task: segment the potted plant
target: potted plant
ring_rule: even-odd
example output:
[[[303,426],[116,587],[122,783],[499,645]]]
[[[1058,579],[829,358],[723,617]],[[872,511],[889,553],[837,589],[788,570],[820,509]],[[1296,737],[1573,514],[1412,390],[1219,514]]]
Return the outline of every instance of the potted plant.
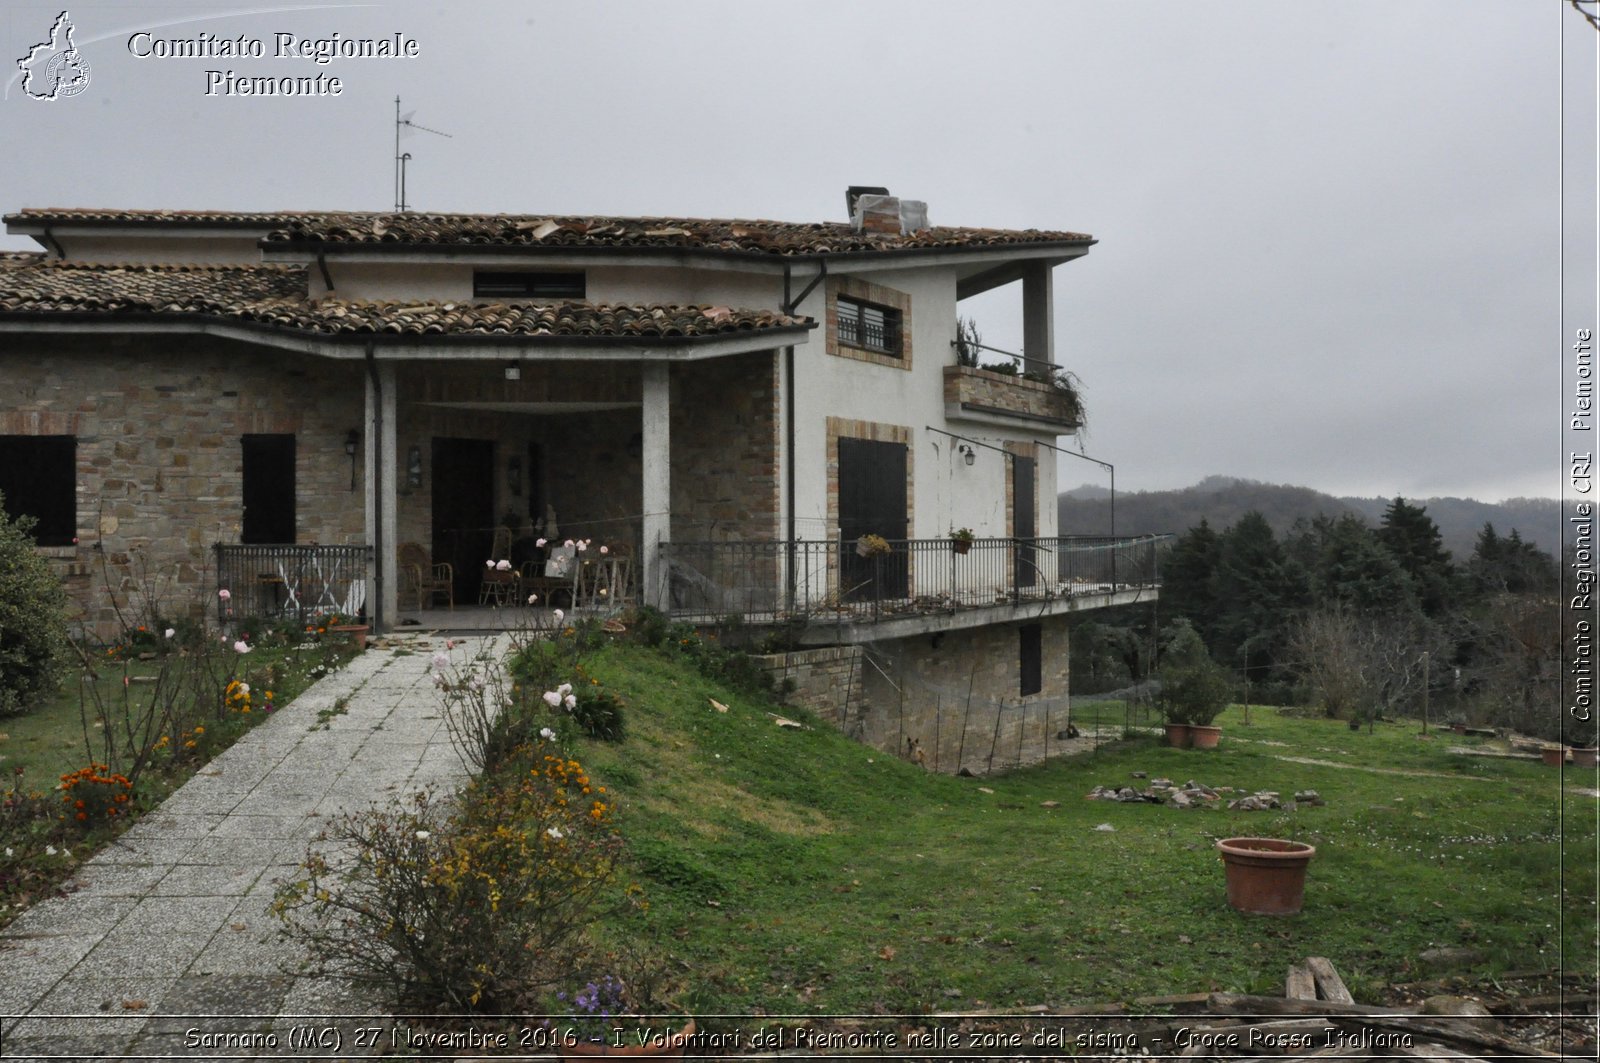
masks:
[[[1167,723],[1169,744],[1181,747],[1192,744],[1196,748],[1216,748],[1222,731],[1212,723],[1230,701],[1233,693],[1233,683],[1227,671],[1212,661],[1197,633],[1187,625],[1182,625],[1175,633],[1164,654],[1165,659],[1159,671],[1160,689],[1157,699]]]
[[[1302,907],[1307,867],[1316,850],[1312,845],[1288,840],[1240,837],[1219,840],[1216,845],[1225,869],[1227,899],[1230,906],[1245,914],[1290,915],[1298,913]]]
[[[969,528],[965,527],[950,531],[949,536],[952,543],[952,549],[955,554],[964,554],[968,553],[975,538],[973,531]]]
[[[1541,758],[1543,763],[1548,766],[1560,767],[1565,763],[1566,753],[1565,747],[1560,745],[1546,745],[1541,748]]]
[[[1581,747],[1574,747],[1571,752],[1573,766],[1581,768],[1594,768],[1600,765],[1600,750],[1592,745]]]
[[[865,558],[887,555],[892,550],[887,540],[877,534],[867,534],[862,536],[857,540],[856,549],[858,556]]]

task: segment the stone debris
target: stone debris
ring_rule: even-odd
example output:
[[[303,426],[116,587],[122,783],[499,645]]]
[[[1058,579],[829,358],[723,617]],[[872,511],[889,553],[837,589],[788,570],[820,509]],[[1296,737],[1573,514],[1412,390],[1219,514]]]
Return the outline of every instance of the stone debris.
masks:
[[[1316,790],[1296,791],[1291,801],[1282,800],[1280,792],[1263,790],[1249,793],[1225,786],[1213,787],[1191,779],[1180,785],[1167,778],[1154,778],[1142,791],[1126,785],[1116,787],[1097,785],[1086,795],[1086,799],[1159,804],[1181,809],[1203,807],[1223,801],[1224,795],[1242,794],[1228,799],[1226,808],[1237,811],[1280,810],[1293,811],[1300,805],[1320,806],[1325,803]],[[1146,778],[1146,773],[1136,772],[1132,775],[1138,779]]]

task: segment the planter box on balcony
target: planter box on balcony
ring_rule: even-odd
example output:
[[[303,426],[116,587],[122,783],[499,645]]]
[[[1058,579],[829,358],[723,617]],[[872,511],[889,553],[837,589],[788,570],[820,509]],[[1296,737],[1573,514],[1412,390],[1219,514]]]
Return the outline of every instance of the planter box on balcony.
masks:
[[[944,394],[947,420],[992,421],[997,420],[1050,425],[1071,430],[1078,426],[1076,405],[1070,394],[1042,381],[966,366],[945,366],[944,371]]]

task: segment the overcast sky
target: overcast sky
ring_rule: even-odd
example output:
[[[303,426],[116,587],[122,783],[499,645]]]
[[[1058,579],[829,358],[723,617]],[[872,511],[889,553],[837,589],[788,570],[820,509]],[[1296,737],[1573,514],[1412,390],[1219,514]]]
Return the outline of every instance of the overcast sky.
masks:
[[[69,5],[92,82],[79,96],[42,103],[22,93],[13,61],[46,36],[62,5],[9,1],[0,17],[9,81],[0,108],[0,210],[52,206],[389,210],[393,205],[394,96],[422,123],[452,136],[411,135],[408,199],[416,210],[843,220],[845,186],[872,183],[927,202],[933,223],[1084,231],[1101,240],[1087,257],[1057,270],[1057,359],[1083,378],[1091,417],[1086,452],[1116,464],[1119,490],[1179,488],[1213,472],[1364,495],[1560,495],[1572,328],[1594,324],[1594,32],[1561,0],[1344,0],[1329,4],[1230,0],[1162,5],[1103,0],[971,3],[660,2],[273,4],[96,2]],[[270,58],[276,32],[305,37],[406,35],[419,43],[416,59],[313,62]],[[339,76],[342,95],[291,100],[206,96],[208,71]],[[128,39],[142,29],[158,38],[244,35],[265,39],[266,59],[137,58]],[[1020,294],[1012,290],[965,303],[990,344],[1020,348]],[[1101,480],[1098,467],[1063,458],[1062,487]]]

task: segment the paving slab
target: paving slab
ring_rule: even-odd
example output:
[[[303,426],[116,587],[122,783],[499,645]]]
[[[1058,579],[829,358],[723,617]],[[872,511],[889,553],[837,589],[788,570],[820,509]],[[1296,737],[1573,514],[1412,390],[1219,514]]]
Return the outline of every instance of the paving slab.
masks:
[[[431,653],[371,649],[275,712],[115,842],[85,862],[60,897],[38,903],[0,933],[0,1055],[5,1059],[146,1055],[236,1059],[253,1054],[241,1042],[270,1038],[277,1043],[259,1056],[318,1055],[315,1046],[291,1046],[286,1036],[312,1016],[377,1015],[370,992],[310,974],[300,949],[283,939],[268,908],[278,885],[292,877],[307,848],[335,815],[407,797],[422,787],[452,788],[465,778],[465,769],[450,744],[430,674]],[[503,653],[504,637],[466,638],[458,653]],[[343,858],[337,847],[321,846],[332,862]]]

